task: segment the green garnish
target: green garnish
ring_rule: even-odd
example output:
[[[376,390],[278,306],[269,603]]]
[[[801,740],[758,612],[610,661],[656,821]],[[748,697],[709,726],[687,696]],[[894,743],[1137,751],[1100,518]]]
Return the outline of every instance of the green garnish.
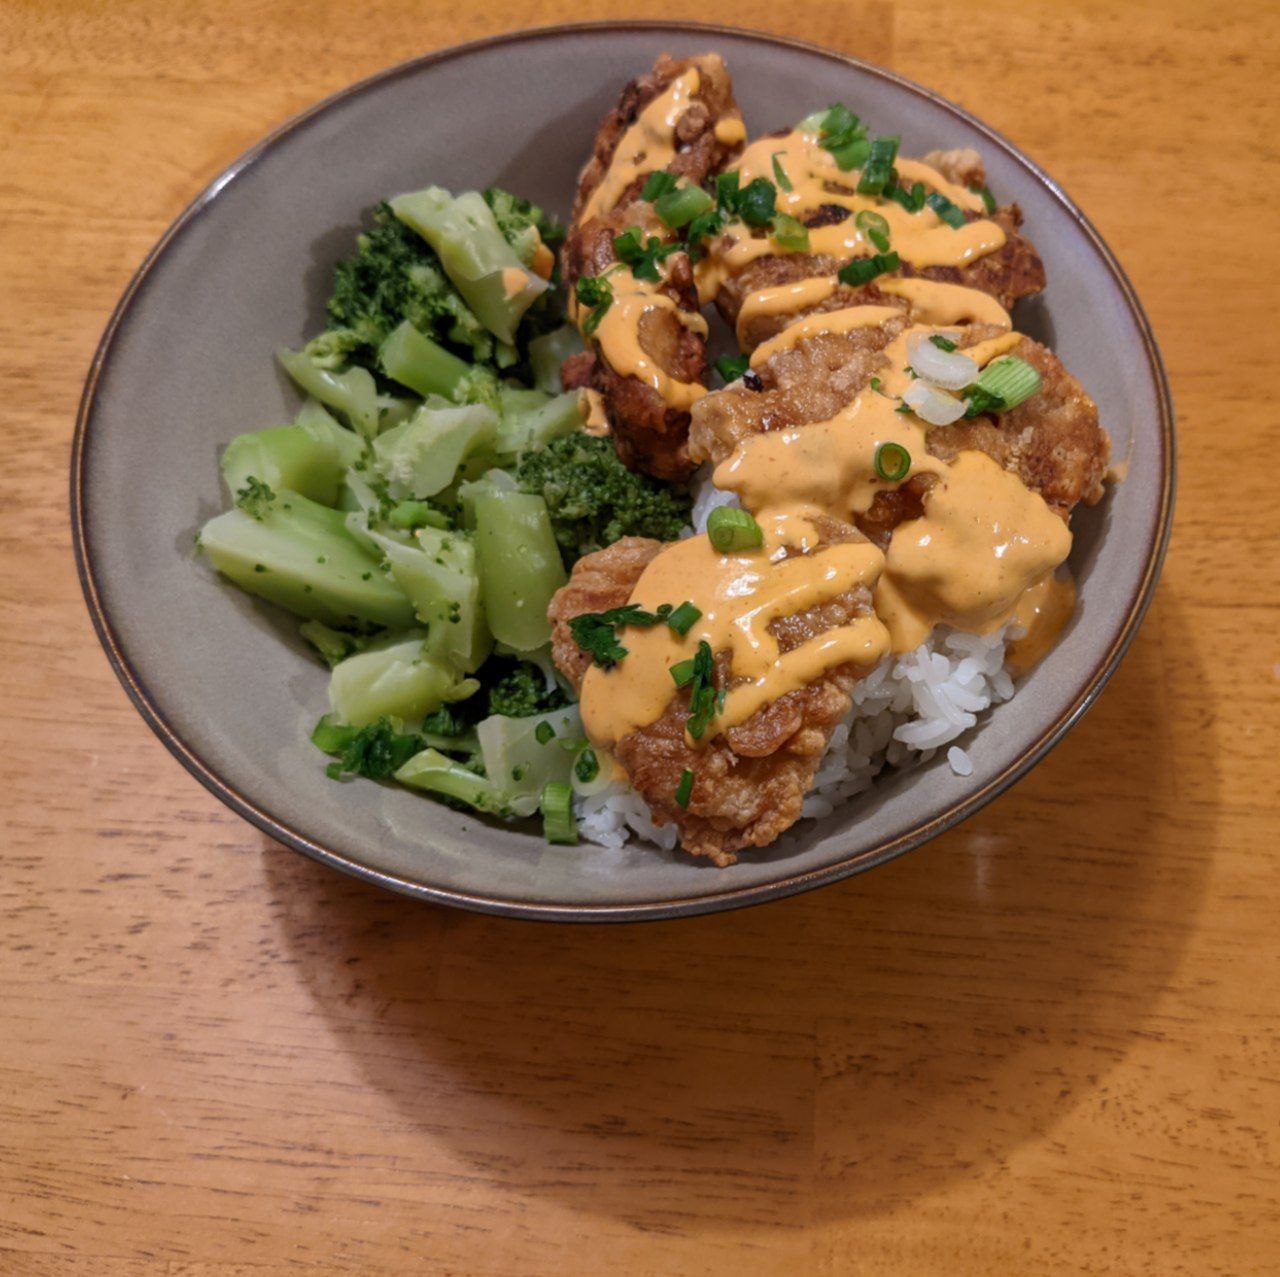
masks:
[[[555,735],[555,730],[551,723],[544,720],[537,725],[535,729],[535,738],[538,744],[547,744]]]
[[[749,357],[744,355],[724,356],[716,360],[715,367],[718,373],[726,383],[732,382],[743,376],[750,367]]]
[[[633,226],[615,238],[613,242],[614,251],[621,262],[628,267],[636,279],[655,281],[661,279],[660,263],[668,256],[682,248],[678,241],[666,242],[652,235],[645,240],[639,227]]]
[[[925,202],[938,216],[942,221],[953,229],[958,229],[966,224],[966,216],[960,208],[945,196],[938,192],[931,192],[925,197]]]
[[[749,512],[735,507],[719,507],[711,512],[707,524],[707,534],[714,548],[721,553],[760,548],[763,544],[763,531]]]
[[[856,287],[867,283],[881,275],[897,271],[901,264],[898,252],[890,252],[857,259],[847,264],[838,271],[838,278],[841,283]]]
[[[714,681],[715,672],[713,652],[708,641],[701,640],[693,660],[694,664],[693,675],[690,681],[690,713],[685,727],[692,739],[700,741],[716,712],[717,696]]]
[[[855,226],[864,233],[874,246],[882,252],[888,251],[890,246],[890,227],[888,221],[880,214],[870,210],[862,210],[855,216]]]
[[[550,782],[543,788],[540,803],[543,820],[544,835],[548,843],[563,845],[575,845],[578,841],[577,828],[572,809],[572,790],[568,784],[560,782]]]
[[[847,171],[859,167],[865,163],[870,152],[870,144],[867,139],[865,127],[857,115],[842,104],[834,104],[816,122],[819,144],[830,153],[840,169]],[[813,123],[815,118],[811,117],[802,123],[802,128]]]
[[[662,221],[672,229],[679,229],[692,221],[695,217],[708,211],[715,205],[712,197],[702,188],[695,186],[687,186],[680,189],[669,191],[655,201],[655,210]]]
[[[686,767],[683,771],[675,792],[675,802],[682,807],[687,807],[691,797],[694,780],[694,772]]]
[[[793,186],[782,165],[779,157],[785,153],[780,151],[773,153],[771,160],[775,180],[777,187],[786,192],[793,191]]]
[[[809,230],[793,216],[783,213],[777,213],[773,218],[772,237],[779,246],[789,251],[800,252],[808,251],[809,246]]]
[[[688,685],[693,679],[695,672],[695,661],[693,657],[673,664],[670,668],[669,672],[676,686],[682,688]]]
[[[664,622],[682,637],[702,613],[687,601],[676,608],[669,604],[660,605],[655,612],[648,612],[633,602],[601,613],[586,613],[570,619],[570,631],[579,648],[591,655],[594,663],[602,668],[611,668],[629,652],[619,641],[616,631],[626,626],[649,628]]]
[[[907,211],[911,213],[918,213],[925,207],[926,191],[922,182],[916,182],[908,189],[898,184],[896,171],[882,194],[897,203]]]
[[[652,202],[677,188],[678,180],[676,175],[664,170],[659,170],[650,174],[641,192],[641,199]]]
[[[762,177],[754,179],[744,188],[737,193],[735,211],[747,225],[757,228],[768,226],[774,217],[776,209],[776,189],[773,183]]]
[[[686,636],[689,630],[702,615],[701,611],[690,601],[686,601],[671,611],[666,618],[666,622],[669,628],[680,637]]]
[[[595,332],[604,316],[612,305],[613,297],[612,285],[605,276],[580,276],[576,285],[576,299],[580,305],[589,308],[589,313],[581,325],[583,334],[589,337]]]
[[[985,209],[988,214],[993,213],[997,207],[997,203],[991,191],[985,186],[970,186],[969,190],[973,193],[981,197]]]
[[[910,471],[911,461],[910,455],[906,448],[896,442],[886,442],[877,446],[873,461],[874,470],[878,477],[886,481],[897,482],[905,478]]]
[[[954,352],[957,348],[957,344],[953,341],[941,334],[934,334],[929,337],[929,341],[938,348],[946,352]]]
[[[900,141],[897,136],[875,138],[871,143],[868,157],[863,168],[856,188],[859,194],[870,195],[881,195],[891,179]]]
[[[582,783],[589,783],[595,779],[599,773],[600,768],[597,756],[592,748],[585,748],[574,763],[574,773]]]
[[[384,781],[426,746],[419,735],[402,733],[398,729],[398,721],[385,716],[364,727],[355,727],[332,722],[331,716],[327,715],[320,719],[312,734],[312,743],[322,751],[335,756],[339,760],[326,766],[326,774],[332,779],[339,779],[344,774],[353,774]]]
[[[979,375],[976,381],[963,392],[969,405],[964,416],[969,417],[1010,410],[1024,402],[1040,390],[1043,379],[1037,369],[1026,361],[1015,356],[1007,356],[990,362]]]

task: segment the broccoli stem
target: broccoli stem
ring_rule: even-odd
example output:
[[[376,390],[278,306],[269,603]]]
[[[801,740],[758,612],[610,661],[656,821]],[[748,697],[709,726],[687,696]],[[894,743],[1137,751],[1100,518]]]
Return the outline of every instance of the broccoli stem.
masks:
[[[489,625],[496,639],[520,651],[534,651],[550,641],[550,627],[546,614],[553,595],[567,579],[544,499],[537,495],[491,489],[477,492],[474,503],[476,525],[475,544],[482,596]]]
[[[456,401],[464,400],[467,385],[473,371],[473,367],[418,331],[407,319],[393,330],[380,347],[378,356],[380,365],[387,376],[424,396],[435,394]]]
[[[483,813],[504,816],[510,815],[508,807],[493,785],[489,781],[432,748],[428,748],[412,758],[395,772],[395,779],[406,785],[442,795],[466,804]]]
[[[559,394],[563,389],[560,372],[564,359],[585,349],[576,325],[566,324],[554,330],[532,339],[528,344],[529,359],[537,388],[552,394]]]
[[[389,494],[397,500],[428,498],[434,496],[453,483],[458,469],[467,458],[494,445],[498,420],[493,410],[480,404],[453,408],[423,408],[408,421],[385,431],[373,444],[376,472],[387,482]]]
[[[218,571],[248,592],[275,603],[300,616],[342,628],[356,622],[403,629],[414,622],[413,608],[405,594],[382,573],[380,561],[355,542],[345,526],[344,515],[285,489],[277,494],[259,519],[237,508],[212,518],[200,532],[199,547]]]
[[[474,680],[460,678],[453,668],[425,656],[426,631],[418,630],[384,639],[339,662],[332,670],[329,687],[330,706],[340,722],[361,728],[386,716],[402,719],[420,718],[447,702],[465,698],[479,688]]]
[[[302,389],[326,406],[342,412],[360,434],[368,438],[375,436],[379,428],[379,414],[376,387],[372,374],[362,367],[354,367],[340,373],[320,368],[302,353],[282,349],[277,352],[277,358],[286,371]]]
[[[389,202],[398,219],[422,235],[433,246],[448,276],[481,322],[503,342],[513,343],[522,316],[549,285],[526,267],[504,237],[490,208],[476,191],[454,197],[438,186],[423,191],[401,195]]]
[[[252,476],[276,490],[289,489],[325,506],[335,507],[345,466],[336,443],[297,424],[270,428],[237,436],[228,444],[221,461],[221,468],[230,496],[234,499]]]

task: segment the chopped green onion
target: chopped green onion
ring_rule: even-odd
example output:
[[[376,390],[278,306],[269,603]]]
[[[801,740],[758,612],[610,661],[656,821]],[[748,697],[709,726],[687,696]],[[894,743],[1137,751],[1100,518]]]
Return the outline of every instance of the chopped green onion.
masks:
[[[793,186],[782,165],[779,158],[784,152],[774,152],[771,158],[772,162],[772,168],[777,186],[785,192],[793,191]]]
[[[727,383],[734,381],[743,376],[748,370],[750,365],[748,356],[743,355],[737,356],[725,356],[716,360],[715,365],[717,371],[723,380]]]
[[[938,192],[930,192],[926,197],[925,202],[938,216],[942,221],[953,229],[958,229],[964,225],[967,220],[963,211],[945,196]]]
[[[686,730],[692,739],[701,740],[716,713],[717,694],[714,682],[715,676],[714,654],[708,642],[702,639],[699,643],[694,659],[694,673],[690,683],[689,716],[686,723]]]
[[[862,166],[869,156],[871,147],[859,117],[842,104],[835,104],[825,114],[808,117],[801,125],[802,131],[816,131],[819,136],[819,144],[830,153],[840,169],[847,171]]]
[[[664,170],[659,170],[650,174],[641,192],[641,199],[652,202],[676,189],[678,180],[676,175]]]
[[[897,443],[887,442],[877,446],[874,456],[873,464],[876,475],[886,481],[897,482],[905,478],[910,471],[911,461],[910,455],[906,448]]]
[[[597,777],[600,769],[597,754],[590,748],[586,748],[578,757],[574,766],[574,773],[582,783],[589,783]]]
[[[695,667],[696,663],[694,658],[691,658],[678,662],[671,666],[669,671],[675,685],[680,689],[692,682],[695,675]]]
[[[724,211],[731,212],[735,210],[739,192],[740,176],[736,169],[716,175],[715,184],[715,191],[717,203]]]
[[[832,105],[821,119],[820,129],[823,135],[829,138],[857,133],[864,130],[859,117],[841,102]]]
[[[662,277],[658,265],[667,257],[681,248],[679,241],[665,242],[653,235],[643,242],[640,228],[634,226],[614,238],[613,247],[620,261],[629,268],[636,279],[656,281]]]
[[[846,172],[861,167],[867,162],[871,149],[871,143],[864,137],[857,137],[838,145],[824,144],[835,160],[839,168]]]
[[[760,548],[763,544],[763,531],[749,512],[735,507],[719,507],[712,511],[708,519],[707,534],[714,548],[721,553]]]
[[[660,219],[670,228],[677,229],[686,225],[699,215],[713,208],[714,201],[708,193],[698,186],[687,186],[667,193],[656,200],[654,207]]]
[[[882,252],[888,251],[890,246],[890,227],[888,221],[880,214],[870,210],[862,210],[855,216],[855,226],[864,233],[874,246]]]
[[[941,334],[934,334],[929,337],[929,342],[945,352],[954,352],[957,348],[957,344],[953,341]]]
[[[910,213],[918,213],[925,207],[926,193],[923,183],[915,182],[910,189],[904,188],[898,184],[895,173],[892,185],[886,186],[884,195],[898,204]]]
[[[578,834],[572,808],[572,789],[567,783],[550,782],[543,789],[540,801],[545,839],[549,843],[563,845],[577,845]]]
[[[838,271],[838,278],[841,283],[854,287],[863,285],[883,274],[897,271],[901,264],[898,252],[890,252],[857,259],[848,263]]]
[[[986,366],[973,384],[964,392],[971,405],[965,416],[980,415],[984,412],[1009,410],[1021,404],[1040,390],[1043,379],[1037,369],[1026,361],[1015,356],[1008,356],[996,360]]]
[[[675,802],[682,807],[687,807],[691,798],[694,780],[694,772],[687,768],[682,771],[681,777],[675,792]]]
[[[695,622],[701,618],[702,612],[690,601],[685,601],[667,615],[666,622],[669,628],[680,637],[684,637]]]
[[[809,230],[793,216],[783,213],[778,213],[773,217],[772,237],[779,246],[789,251],[803,252],[809,249]]]
[[[986,212],[990,214],[996,211],[997,203],[991,191],[985,186],[969,186],[971,192],[980,196],[984,205]]]
[[[875,138],[871,143],[868,157],[861,173],[856,189],[860,194],[879,195],[883,193],[890,180],[898,150],[900,139],[892,136]]]
[[[542,720],[535,729],[535,738],[538,744],[545,744],[555,736],[555,731],[551,723]]]

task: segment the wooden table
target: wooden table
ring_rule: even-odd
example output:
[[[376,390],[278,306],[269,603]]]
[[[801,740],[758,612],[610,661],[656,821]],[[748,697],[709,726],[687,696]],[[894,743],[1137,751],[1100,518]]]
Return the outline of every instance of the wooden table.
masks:
[[[322,94],[415,52],[517,26],[601,14],[597,6],[518,0],[428,7],[405,0],[323,3],[8,0],[0,9],[0,441],[0,782],[3,914],[0,983],[0,1270],[6,1273],[261,1275],[279,1272],[740,1274],[1264,1273],[1280,1268],[1277,846],[1280,842],[1277,436],[1278,23],[1271,6],[857,0],[704,6],[697,15],[806,36],[893,67],[968,105],[1044,163],[1095,219],[1134,277],[1164,346],[1181,420],[1179,519],[1159,596],[1129,658],[1098,706],[1034,775],[963,827],[876,873],[776,906],[690,922],[605,929],[519,924],[421,906],[348,881],[272,844],[217,804],[173,761],[129,706],[93,637],[71,563],[65,490],[68,448],[80,382],[109,309],[154,238],[200,187],[265,130]],[[619,15],[685,16],[687,6],[649,0]]]

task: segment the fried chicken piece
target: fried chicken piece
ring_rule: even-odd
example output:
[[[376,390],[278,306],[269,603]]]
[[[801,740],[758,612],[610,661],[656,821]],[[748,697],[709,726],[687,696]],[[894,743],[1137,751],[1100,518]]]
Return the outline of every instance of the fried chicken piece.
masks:
[[[1041,391],[1011,411],[928,429],[928,452],[948,462],[965,449],[982,450],[1040,495],[1065,520],[1080,501],[1093,505],[1101,498],[1111,443],[1099,424],[1097,407],[1049,349],[1024,336],[1009,353],[1034,365],[1042,375]],[[722,462],[750,434],[831,420],[887,365],[883,350],[902,330],[906,317],[878,327],[805,339],[770,358],[758,371],[761,391],[734,384],[703,399],[695,406],[690,450],[698,461]],[[878,494],[870,509],[856,518],[858,529],[883,548],[897,524],[921,514],[923,498],[933,478],[922,474]],[[1003,330],[975,323],[960,330],[960,349],[1000,334]]]
[[[844,664],[804,687],[772,701],[740,725],[717,735],[700,749],[689,746],[684,735],[689,709],[689,689],[676,692],[660,719],[625,736],[613,752],[632,784],[648,803],[658,824],[676,823],[684,849],[722,866],[731,865],[742,848],[769,845],[799,818],[802,805],[834,729],[852,707],[851,688],[867,669]],[[646,566],[664,547],[658,542],[631,538],[581,559],[551,604],[553,655],[558,667],[579,689],[590,660],[578,650],[567,625],[572,616],[625,605]],[[790,651],[822,633],[872,613],[872,592],[860,585],[825,604],[775,622],[770,628],[782,652]],[[863,538],[852,528],[834,519],[822,519],[819,526],[822,546]],[[693,790],[687,807],[677,805],[674,795],[686,768],[694,774]],[[730,686],[728,652],[716,654],[717,685]]]
[[[1006,233],[1002,247],[960,267],[932,266],[918,268],[905,261],[896,275],[922,278],[974,288],[995,298],[1008,311],[1018,300],[1043,291],[1046,282],[1043,264],[1033,245],[1021,234],[1022,214],[1017,204],[1001,205],[993,213],[966,212],[969,221],[990,218]],[[736,326],[743,300],[754,291],[817,276],[832,276],[850,259],[823,254],[789,253],[763,256],[748,263],[721,285],[714,302],[728,323]],[[741,344],[749,351],[804,314],[858,305],[865,290],[842,287],[830,298],[809,310],[791,314],[753,317],[738,333]],[[969,187],[985,185],[985,172],[978,152],[968,149],[929,152],[923,159],[950,181]],[[812,210],[802,219],[810,230],[838,224],[854,215],[840,204],[824,204]]]
[[[650,72],[629,84],[597,135],[593,154],[580,176],[571,226],[562,254],[564,276],[571,290],[581,276],[600,276],[618,261],[613,240],[634,225],[647,236],[668,240],[672,235],[640,194],[651,170],[642,171],[619,194],[613,205],[586,216],[588,203],[607,176],[622,139],[644,109],[682,75],[697,67],[699,87],[674,126],[675,153],[665,169],[698,186],[725,164],[741,143],[719,139],[716,126],[726,120],[741,120],[727,69],[719,55],[710,54],[681,60],[661,55]],[[670,406],[655,388],[633,376],[619,374],[598,354],[585,385],[600,391],[616,448],[627,467],[670,481],[687,479],[694,468],[686,448],[689,415],[686,408]],[[684,324],[675,313],[663,307],[646,312],[637,338],[642,349],[671,379],[688,385],[705,383],[707,367],[704,339]],[[699,306],[689,257],[682,251],[664,259],[664,279],[658,289],[685,314],[697,314]]]

